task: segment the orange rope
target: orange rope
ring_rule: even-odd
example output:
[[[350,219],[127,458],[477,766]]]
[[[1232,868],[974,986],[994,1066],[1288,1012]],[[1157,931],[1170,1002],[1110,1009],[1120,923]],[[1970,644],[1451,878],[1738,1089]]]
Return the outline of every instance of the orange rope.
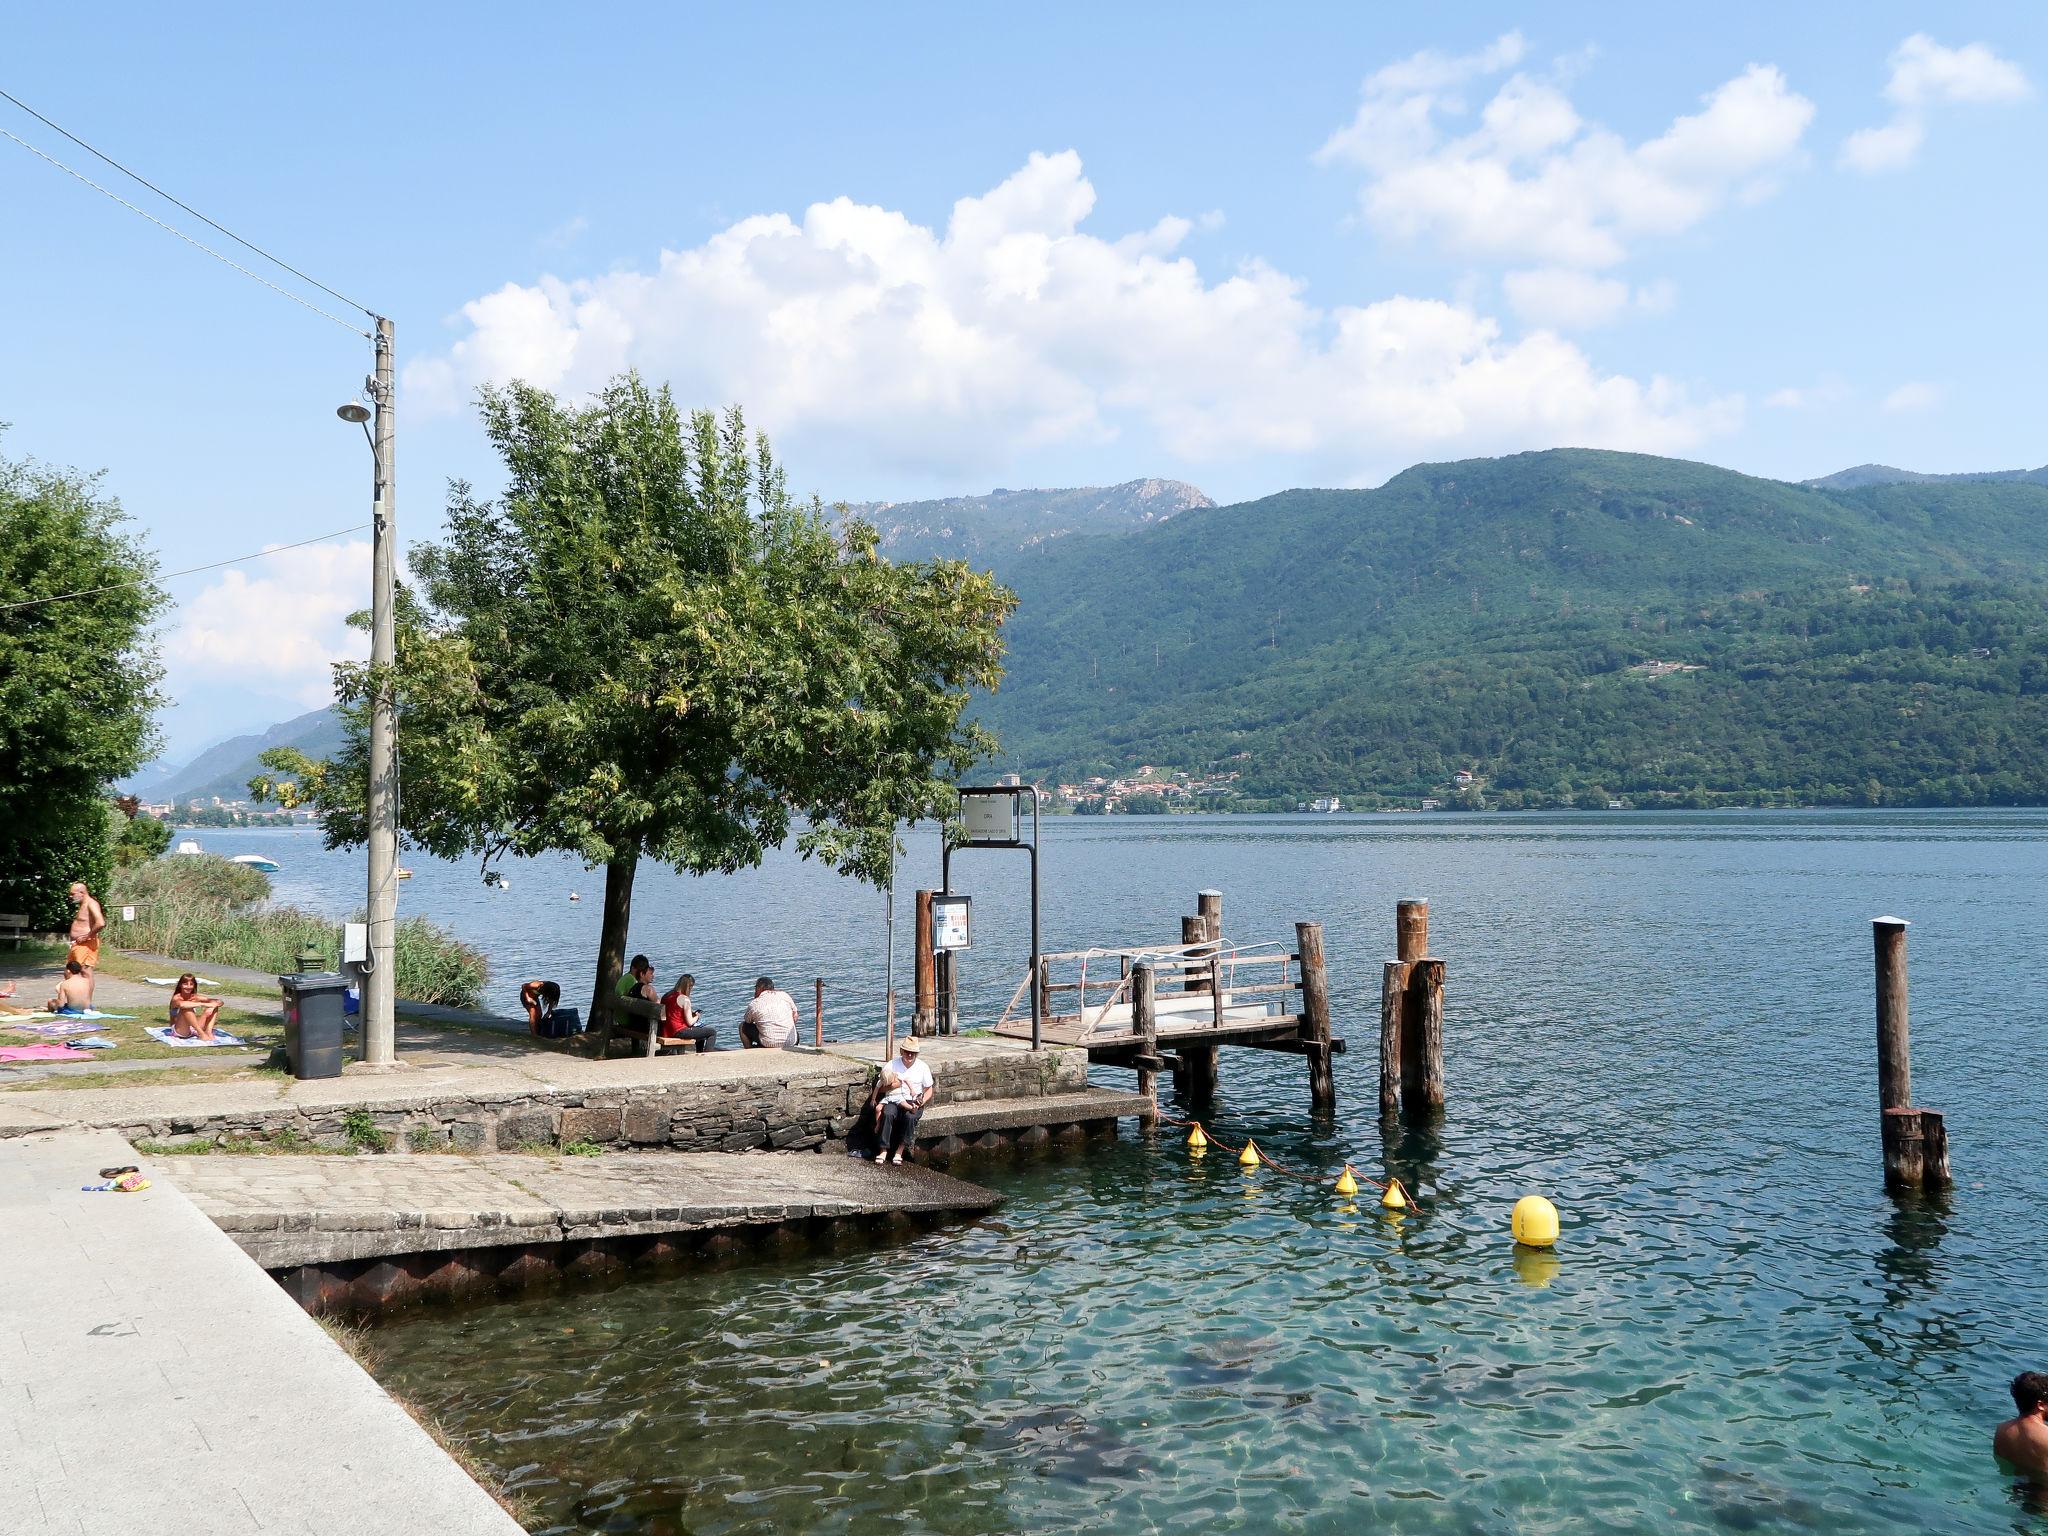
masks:
[[[1234,1147],[1197,1121],[1186,1120],[1161,1113],[1156,1118],[1165,1123],[1202,1130],[1206,1140],[1231,1154],[1242,1154],[1242,1146]],[[1305,1183],[1321,1185],[1327,1176],[1303,1173],[1286,1167],[1262,1149],[1257,1153],[1261,1163],[1284,1175]],[[1382,1183],[1367,1176],[1357,1174],[1355,1163],[1347,1162],[1345,1166],[1353,1170],[1354,1177],[1384,1192],[1390,1187],[1398,1189],[1411,1207],[1420,1210],[1414,1198],[1397,1177],[1391,1177],[1389,1183]]]

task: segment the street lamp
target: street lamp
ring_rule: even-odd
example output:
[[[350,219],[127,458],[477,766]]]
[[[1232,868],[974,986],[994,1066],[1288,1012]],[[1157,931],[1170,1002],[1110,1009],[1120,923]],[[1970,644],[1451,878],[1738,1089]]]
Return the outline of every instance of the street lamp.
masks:
[[[367,938],[369,961],[363,978],[361,1060],[368,1065],[388,1067],[395,1064],[394,962],[397,897],[397,822],[396,729],[394,689],[395,515],[393,322],[375,316],[375,373],[366,381],[371,407],[353,399],[336,408],[339,419],[364,426],[373,454],[372,708],[369,733]]]

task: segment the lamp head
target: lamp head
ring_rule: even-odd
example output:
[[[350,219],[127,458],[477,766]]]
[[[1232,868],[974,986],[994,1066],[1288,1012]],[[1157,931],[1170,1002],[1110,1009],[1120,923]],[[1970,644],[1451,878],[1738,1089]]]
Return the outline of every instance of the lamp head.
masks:
[[[344,421],[356,424],[366,424],[371,418],[371,412],[368,407],[358,401],[350,400],[339,406],[335,414]]]

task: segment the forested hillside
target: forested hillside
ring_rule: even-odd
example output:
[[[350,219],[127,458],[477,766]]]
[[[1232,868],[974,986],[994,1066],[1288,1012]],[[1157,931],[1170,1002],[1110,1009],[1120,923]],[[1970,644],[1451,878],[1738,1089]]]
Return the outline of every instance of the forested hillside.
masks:
[[[1406,800],[1443,789],[1459,767],[1475,770],[1488,803],[1711,803],[1766,799],[1808,803],[2000,803],[2048,801],[2048,486],[2013,480],[1901,483],[1827,492],[1649,456],[1573,450],[1412,468],[1376,491],[1294,491],[1244,505],[1193,511],[1124,539],[1065,539],[997,563],[1023,600],[1009,627],[1009,679],[985,713],[1003,737],[1005,765],[1063,780],[1150,764],[1237,771],[1245,798],[1281,802],[1324,793]]]

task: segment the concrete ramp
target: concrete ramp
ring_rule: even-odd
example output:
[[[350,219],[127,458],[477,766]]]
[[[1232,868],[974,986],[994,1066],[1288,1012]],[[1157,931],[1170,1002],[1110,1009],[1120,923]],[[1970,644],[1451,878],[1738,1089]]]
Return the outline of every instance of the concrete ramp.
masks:
[[[0,1142],[0,1532],[122,1536],[151,1531],[205,1533],[288,1531],[330,1536],[429,1530],[444,1536],[517,1536],[521,1529],[294,1301],[181,1192],[161,1179],[140,1194],[84,1193],[100,1167],[143,1161],[115,1134],[79,1131]]]

